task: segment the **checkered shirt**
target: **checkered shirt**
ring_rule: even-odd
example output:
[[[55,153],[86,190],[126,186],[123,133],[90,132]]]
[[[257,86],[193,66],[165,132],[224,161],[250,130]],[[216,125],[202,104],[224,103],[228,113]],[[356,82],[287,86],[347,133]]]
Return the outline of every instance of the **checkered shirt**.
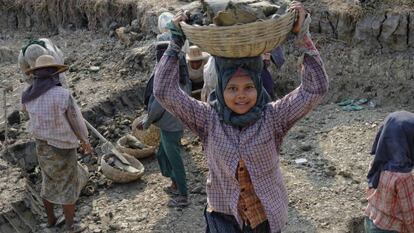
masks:
[[[28,130],[37,139],[47,141],[49,145],[63,149],[77,148],[79,145],[78,139],[88,142],[88,132],[80,111],[69,91],[59,86],[57,86],[52,88],[37,98],[25,104],[24,107],[29,114],[30,120]]]
[[[368,207],[365,210],[365,214],[373,221],[376,226],[382,229],[404,233],[414,233],[414,174],[410,173],[401,173],[386,171],[381,172],[379,183],[376,189],[371,188],[367,190]]]
[[[179,88],[178,61],[176,53],[180,49],[171,42],[169,47],[156,67],[154,86],[154,94],[163,107],[177,117],[202,140],[209,169],[208,177],[206,186],[208,206],[215,211],[235,216],[240,226],[244,223],[237,209],[240,194],[240,186],[236,178],[236,170],[241,159],[244,161],[249,172],[254,189],[264,208],[272,232],[278,232],[287,224],[288,197],[279,165],[279,152],[283,138],[291,127],[319,103],[328,89],[328,79],[322,61],[318,53],[308,53],[304,57],[301,73],[302,81],[301,85],[283,98],[267,104],[263,110],[261,118],[251,125],[242,129],[237,128],[223,122],[217,112],[210,105],[190,97]],[[312,43],[303,43],[310,44],[309,51],[317,51]],[[308,37],[304,39],[311,41]]]

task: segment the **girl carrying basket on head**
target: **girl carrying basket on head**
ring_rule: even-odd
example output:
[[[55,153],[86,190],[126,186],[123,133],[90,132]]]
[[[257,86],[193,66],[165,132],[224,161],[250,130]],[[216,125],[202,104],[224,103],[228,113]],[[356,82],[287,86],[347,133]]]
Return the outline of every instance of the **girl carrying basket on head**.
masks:
[[[183,12],[179,12],[171,22],[172,41],[155,69],[154,96],[167,110],[177,117],[202,140],[209,169],[207,184],[207,207],[205,211],[208,232],[230,233],[235,232],[280,232],[287,222],[288,198],[279,165],[279,152],[283,138],[291,127],[317,105],[328,90],[328,79],[322,61],[308,33],[310,18],[301,3],[293,2],[290,7],[299,14],[292,31],[297,34],[296,45],[304,55],[301,73],[302,81],[301,85],[289,94],[277,101],[271,102],[263,88],[260,77],[263,63],[261,57],[241,58],[231,58],[215,57],[218,82],[216,89],[209,95],[209,103],[198,101],[190,97],[179,88],[178,60],[177,56],[185,40],[178,23],[187,19]]]

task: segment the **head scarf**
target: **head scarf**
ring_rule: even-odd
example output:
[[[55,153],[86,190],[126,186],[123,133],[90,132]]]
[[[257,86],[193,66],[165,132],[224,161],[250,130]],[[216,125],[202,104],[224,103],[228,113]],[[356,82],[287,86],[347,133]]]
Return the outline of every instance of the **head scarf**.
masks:
[[[209,96],[209,102],[212,107],[215,108],[222,121],[236,127],[244,127],[255,122],[261,117],[262,111],[266,103],[270,102],[270,98],[263,88],[260,76],[262,71],[263,65],[262,59],[259,55],[258,57],[240,58],[232,58],[214,57],[218,80],[216,88]],[[234,112],[226,106],[223,93],[229,81],[239,68],[240,68],[251,77],[257,91],[257,100],[255,106],[247,113],[240,115]]]
[[[37,39],[31,39],[28,44],[23,47],[22,48],[21,50],[23,54],[23,56],[25,56],[26,50],[32,45],[38,45],[44,48],[45,49],[47,49],[46,44],[44,41]]]
[[[375,155],[373,163],[367,177],[369,186],[371,188],[377,188],[379,181],[381,171],[387,170],[387,171],[404,173],[411,172],[414,166],[414,113],[404,111],[400,111],[389,114],[386,119],[383,126],[379,130],[374,141],[371,154]]]
[[[57,69],[58,68],[43,68],[33,72],[34,77],[33,78],[33,83],[23,92],[22,97],[22,103],[24,104],[37,98],[52,88],[52,87],[61,85],[60,81],[59,80],[59,73],[56,73]]]
[[[167,26],[166,28],[167,23],[171,21],[174,17],[174,14],[173,14],[169,12],[163,12],[158,18],[158,28],[161,34],[162,33],[169,31],[168,30]]]

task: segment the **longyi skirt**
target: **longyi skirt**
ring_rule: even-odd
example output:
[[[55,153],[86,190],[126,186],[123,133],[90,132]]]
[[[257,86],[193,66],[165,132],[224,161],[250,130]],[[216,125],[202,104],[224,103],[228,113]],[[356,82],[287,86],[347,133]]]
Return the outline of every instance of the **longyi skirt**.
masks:
[[[81,191],[88,181],[88,170],[77,162],[77,156],[76,149],[61,149],[48,145],[46,141],[36,140],[36,144],[37,156],[41,171],[42,176],[41,197],[52,203],[66,205],[75,203],[79,197]]]

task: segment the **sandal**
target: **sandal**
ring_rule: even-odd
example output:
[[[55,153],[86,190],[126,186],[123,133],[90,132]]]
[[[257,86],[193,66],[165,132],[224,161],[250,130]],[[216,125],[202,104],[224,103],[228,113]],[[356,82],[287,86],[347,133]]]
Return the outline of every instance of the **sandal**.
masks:
[[[354,100],[352,99],[347,99],[339,103],[336,104],[339,106],[345,106],[350,105],[354,103]]]
[[[167,204],[168,207],[185,207],[189,205],[191,203],[188,200],[187,196],[178,196],[174,198],[171,198]]]
[[[342,110],[347,111],[359,111],[364,109],[365,108],[359,105],[353,104],[350,105],[344,106],[343,105]]]
[[[369,100],[365,98],[361,98],[361,99],[356,100],[355,104],[358,105],[366,104],[368,101]]]
[[[175,195],[173,196],[179,195],[179,193],[178,189],[175,189],[170,186],[166,187],[165,188],[164,186],[163,191],[170,195]]]

